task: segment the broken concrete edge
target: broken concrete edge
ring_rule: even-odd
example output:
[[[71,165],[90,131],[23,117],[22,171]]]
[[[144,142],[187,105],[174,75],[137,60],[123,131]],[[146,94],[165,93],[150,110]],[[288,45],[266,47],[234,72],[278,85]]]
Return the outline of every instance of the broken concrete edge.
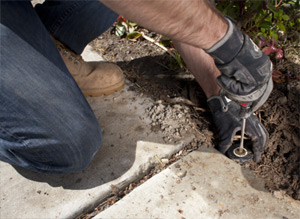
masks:
[[[131,184],[138,182],[142,179],[153,170],[156,166],[160,166],[161,170],[157,173],[152,176],[157,174],[167,168],[175,162],[165,164],[164,166],[160,163],[162,159],[169,159],[174,156],[178,153],[195,138],[192,134],[184,140],[186,141],[182,141],[178,144],[172,146],[174,146],[173,150],[169,151],[169,153],[156,154],[149,158],[148,162],[142,164],[136,169],[140,170],[133,175],[129,177],[126,176],[126,173],[122,176],[117,179],[114,179],[115,183],[109,182],[105,188],[106,191],[88,203],[85,203],[85,205],[80,207],[77,211],[71,213],[67,218],[84,218],[84,216],[92,213],[99,206],[103,203],[110,199],[111,197],[115,195],[116,191],[122,191]],[[138,141],[136,145],[147,144],[154,144],[161,145],[160,143],[156,143],[144,141]],[[117,200],[120,200],[130,193],[124,195]],[[142,184],[138,185],[139,186]]]
[[[288,197],[281,199],[276,198],[273,194],[259,187],[260,182],[257,182],[257,177],[253,174],[247,178],[244,174],[246,168],[242,167],[233,161],[224,159],[225,157],[211,148],[201,150],[194,151],[150,179],[121,200],[98,214],[93,218],[108,218],[196,218],[232,218],[233,214],[237,218],[299,218],[300,214],[299,210],[300,202]],[[219,165],[224,161],[224,165]]]

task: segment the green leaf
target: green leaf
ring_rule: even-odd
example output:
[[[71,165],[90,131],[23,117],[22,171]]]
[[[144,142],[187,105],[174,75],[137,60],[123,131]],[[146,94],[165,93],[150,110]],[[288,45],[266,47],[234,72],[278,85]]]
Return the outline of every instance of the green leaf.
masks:
[[[126,37],[126,39],[133,40],[131,41],[136,41],[138,38],[142,36],[142,33],[138,32],[130,32],[132,33],[128,33]]]
[[[138,25],[136,23],[129,21],[128,24],[129,26],[136,27]]]
[[[173,55],[174,54],[175,55],[175,59],[180,68],[183,69],[184,68],[184,64],[183,60],[180,55],[177,51],[174,51]]]
[[[172,40],[168,39],[164,40],[161,40],[159,43],[164,46],[167,47],[168,47],[172,44]]]
[[[269,9],[274,13],[275,13],[279,10],[270,2],[267,3],[267,8]]]
[[[259,26],[261,28],[270,29],[272,27],[272,23],[268,21],[264,21],[260,23]]]
[[[280,23],[277,25],[279,29],[285,32],[286,32],[286,29],[283,23]]]
[[[263,20],[268,21],[270,21],[271,23],[272,19],[272,13],[271,13]]]
[[[260,36],[265,35],[261,32],[257,33],[258,34],[254,37],[257,38]]]
[[[296,24],[292,21],[291,22],[290,21],[288,25],[290,26],[288,27],[292,27]]]
[[[283,15],[282,17],[283,21],[284,19],[285,21],[290,19],[291,18],[287,15]]]
[[[117,25],[116,28],[115,34],[120,37],[121,37],[125,34],[126,30],[126,28],[125,27],[121,25]]]
[[[278,40],[278,35],[274,32],[272,30],[270,34],[271,38],[275,38],[273,39]]]
[[[280,16],[278,12],[273,12],[274,16],[275,19],[278,20]]]

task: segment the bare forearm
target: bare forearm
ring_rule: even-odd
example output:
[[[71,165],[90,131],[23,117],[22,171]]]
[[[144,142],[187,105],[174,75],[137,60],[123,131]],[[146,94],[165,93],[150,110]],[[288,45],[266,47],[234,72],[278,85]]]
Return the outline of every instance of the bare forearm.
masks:
[[[204,49],[208,49],[218,41],[225,35],[228,26],[226,21],[210,4],[208,0],[99,0],[104,4],[116,12],[135,22],[144,27],[169,37],[175,40],[179,41]]]
[[[175,41],[174,44],[175,47],[181,55],[190,71],[195,77],[196,80],[199,84],[208,98],[214,96],[218,96],[220,92],[220,88],[217,82],[217,78],[221,73],[217,68],[215,64],[213,59],[201,49],[190,45]]]

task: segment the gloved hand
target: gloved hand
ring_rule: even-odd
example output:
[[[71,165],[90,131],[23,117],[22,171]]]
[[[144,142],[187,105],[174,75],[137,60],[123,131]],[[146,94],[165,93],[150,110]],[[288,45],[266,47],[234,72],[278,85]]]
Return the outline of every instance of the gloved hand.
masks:
[[[252,112],[256,111],[268,98],[273,88],[272,75],[272,64],[270,60],[253,42],[246,34],[242,33],[234,23],[230,19],[226,18],[229,26],[226,35],[210,49],[205,51],[214,58],[216,65],[222,74],[218,79],[219,86],[224,90],[227,97],[232,100],[239,103],[251,103]]]
[[[210,109],[212,113],[214,122],[218,132],[219,140],[218,149],[221,153],[225,154],[232,144],[233,143],[233,139],[236,133],[241,130],[242,120],[239,114],[240,110],[240,106],[235,102],[220,96],[213,96],[207,100]],[[253,113],[247,118],[245,130],[245,134],[251,138],[252,144],[252,150],[254,154],[254,161],[257,162],[259,161],[262,153],[268,143],[269,135],[265,127],[263,126],[254,113]]]

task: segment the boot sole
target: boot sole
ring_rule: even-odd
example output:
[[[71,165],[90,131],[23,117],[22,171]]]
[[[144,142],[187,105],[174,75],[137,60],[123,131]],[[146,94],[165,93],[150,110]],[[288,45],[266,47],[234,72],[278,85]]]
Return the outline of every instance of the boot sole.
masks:
[[[124,89],[125,81],[125,80],[122,81],[110,87],[96,91],[88,91],[82,90],[82,94],[83,93],[85,97],[95,97],[103,95],[108,95],[118,91],[122,89],[123,87]]]

